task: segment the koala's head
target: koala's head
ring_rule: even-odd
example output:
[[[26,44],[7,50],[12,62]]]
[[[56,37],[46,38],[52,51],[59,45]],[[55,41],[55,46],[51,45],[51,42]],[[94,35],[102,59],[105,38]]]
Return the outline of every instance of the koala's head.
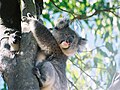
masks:
[[[84,47],[86,43],[86,39],[80,37],[74,32],[76,31],[74,31],[70,28],[68,27],[70,26],[65,26],[69,24],[67,23],[63,24],[64,22],[63,20],[63,23],[59,23],[57,24],[57,28],[55,28],[52,32],[52,33],[59,45],[61,49],[65,55],[70,56],[74,54],[75,52],[80,51],[81,51],[83,47]],[[60,24],[60,27],[63,27],[61,28],[58,28]],[[60,22],[62,22],[61,20]]]
[[[74,31],[70,28],[69,27],[69,20],[64,18],[59,20],[58,20],[57,24],[56,22],[55,28],[52,32],[52,33],[59,45],[61,49],[65,55],[70,56],[77,52],[77,51],[81,51],[85,45],[87,40],[78,36],[75,32],[76,31]]]

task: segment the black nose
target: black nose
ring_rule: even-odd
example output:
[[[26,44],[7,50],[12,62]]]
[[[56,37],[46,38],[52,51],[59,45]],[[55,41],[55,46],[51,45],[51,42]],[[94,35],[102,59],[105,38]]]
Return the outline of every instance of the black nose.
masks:
[[[69,36],[66,41],[69,43],[72,43],[74,39],[74,37],[70,36]]]

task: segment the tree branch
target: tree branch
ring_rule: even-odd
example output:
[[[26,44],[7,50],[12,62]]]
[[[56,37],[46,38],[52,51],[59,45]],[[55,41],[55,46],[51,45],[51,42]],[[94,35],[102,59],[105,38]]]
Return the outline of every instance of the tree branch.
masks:
[[[116,14],[112,11],[110,10],[119,9],[120,9],[120,7],[112,7],[114,8],[109,8],[101,10],[97,10],[97,8],[93,14],[88,16],[84,15],[79,15],[73,18],[73,20],[75,19],[84,20],[82,19],[87,19],[93,16],[101,13],[102,12],[110,12],[117,17],[120,18],[120,16]]]
[[[55,7],[62,11],[66,12],[70,14],[75,18],[75,15],[74,14],[76,13],[68,11],[61,8],[57,6],[53,0],[50,0]],[[78,15],[77,13],[76,15]]]
[[[66,12],[70,14],[74,17],[72,20],[73,21],[76,19],[82,20],[87,19],[93,16],[101,13],[102,12],[110,12],[117,17],[120,18],[120,16],[116,14],[112,11],[110,10],[120,9],[120,6],[111,8],[104,9],[102,10],[97,10],[97,8],[93,14],[88,16],[84,15],[80,15],[76,13],[69,11],[63,9],[57,6],[53,0],[50,0],[55,7],[62,11]]]

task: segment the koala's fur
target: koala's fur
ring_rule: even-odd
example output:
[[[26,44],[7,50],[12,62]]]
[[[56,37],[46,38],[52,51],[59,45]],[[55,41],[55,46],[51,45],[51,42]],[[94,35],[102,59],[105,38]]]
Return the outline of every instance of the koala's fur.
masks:
[[[37,61],[39,61],[35,67],[34,69],[34,73],[37,77],[38,78],[41,90],[67,90],[67,82],[65,69],[66,67],[66,63],[68,56],[76,52],[78,49],[80,45],[84,45],[86,40],[80,37],[73,31],[67,26],[68,27],[64,27],[64,26],[65,25],[61,26],[65,28],[58,28],[58,27],[51,33],[42,23],[35,19],[30,17],[24,17],[23,20],[23,22],[26,22],[28,24],[29,28],[30,29],[40,48],[41,49],[38,55]],[[41,62],[41,58],[40,54],[41,55],[43,56],[43,60]],[[68,45],[67,47],[64,45]]]

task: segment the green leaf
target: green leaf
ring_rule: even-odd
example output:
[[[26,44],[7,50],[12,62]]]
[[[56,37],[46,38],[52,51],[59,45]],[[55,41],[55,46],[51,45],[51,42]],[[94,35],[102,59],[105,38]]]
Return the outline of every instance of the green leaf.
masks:
[[[117,20],[117,25],[120,32],[120,25],[119,20]]]
[[[98,50],[97,48],[98,52],[101,52],[99,53],[105,57],[108,57],[108,55],[106,54],[107,53],[102,50],[98,48]]]
[[[97,67],[99,62],[102,60],[98,59],[100,58],[94,57],[94,66]]]
[[[50,21],[50,15],[49,14],[45,14],[44,16],[43,14],[43,17]]]
[[[113,47],[111,43],[107,42],[106,44],[106,48],[111,52],[113,52]]]
[[[104,41],[109,37],[109,33],[108,30],[105,34]]]

